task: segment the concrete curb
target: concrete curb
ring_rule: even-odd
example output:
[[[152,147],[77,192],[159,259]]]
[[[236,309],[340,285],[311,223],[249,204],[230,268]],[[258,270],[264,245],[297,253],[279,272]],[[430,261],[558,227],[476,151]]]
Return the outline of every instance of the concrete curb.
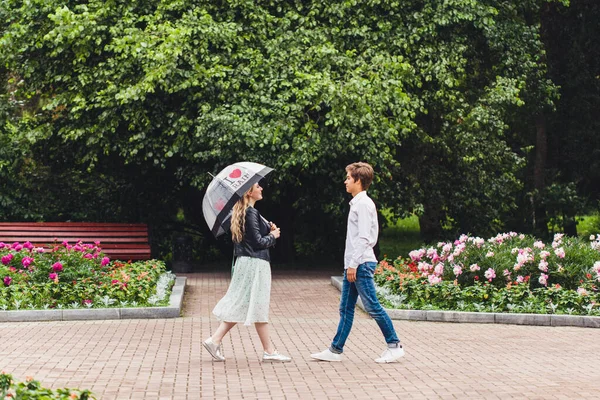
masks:
[[[478,323],[512,324],[523,325],[548,326],[572,326],[577,327],[600,328],[600,317],[573,315],[535,314],[497,313],[448,311],[432,310],[417,310],[385,309],[391,319],[396,320],[430,321],[435,322]],[[343,279],[341,276],[331,276],[331,284],[341,291]],[[362,302],[359,296],[357,304],[361,309],[365,310]]]
[[[176,318],[180,316],[183,300],[184,291],[187,277],[176,277],[174,285],[169,300],[169,305],[164,307],[115,308],[68,309],[38,310],[22,310],[0,311],[0,322],[22,322],[47,321],[99,320],[132,319]]]

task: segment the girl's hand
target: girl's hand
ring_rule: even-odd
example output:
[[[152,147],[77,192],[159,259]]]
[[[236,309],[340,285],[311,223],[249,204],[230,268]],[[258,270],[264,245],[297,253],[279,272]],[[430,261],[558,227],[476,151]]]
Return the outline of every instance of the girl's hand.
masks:
[[[272,231],[276,229],[278,229],[278,227],[274,224],[276,223],[271,222],[270,225],[271,232]]]
[[[276,227],[276,228],[271,230],[270,234],[274,236],[277,240],[280,236],[280,229]]]

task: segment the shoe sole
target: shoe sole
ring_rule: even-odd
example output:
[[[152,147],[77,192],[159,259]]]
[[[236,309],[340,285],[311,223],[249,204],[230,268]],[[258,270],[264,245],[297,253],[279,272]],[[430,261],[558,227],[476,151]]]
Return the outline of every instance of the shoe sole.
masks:
[[[285,363],[293,361],[291,360],[281,360],[267,359],[263,359],[262,362],[265,363]]]
[[[380,364],[395,363],[399,361],[404,355],[392,360],[383,360],[381,361],[375,360],[375,362]]]
[[[208,351],[215,361],[219,361],[221,362],[226,360],[224,358],[220,358],[217,354],[213,352],[209,345],[207,345],[204,341],[203,343],[203,347]]]
[[[311,357],[312,358],[319,361],[332,362],[339,362],[343,361],[341,359],[337,360],[326,359],[313,356],[312,354]]]

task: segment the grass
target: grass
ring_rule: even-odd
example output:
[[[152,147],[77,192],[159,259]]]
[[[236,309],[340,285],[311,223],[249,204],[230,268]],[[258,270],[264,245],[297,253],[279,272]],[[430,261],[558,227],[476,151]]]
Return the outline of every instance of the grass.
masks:
[[[586,238],[592,235],[596,235],[600,234],[600,214],[596,213],[595,214],[580,216],[576,218],[577,222],[577,228],[578,236]]]
[[[423,243],[420,237],[420,230],[418,218],[415,214],[411,217],[400,219],[395,222],[390,224],[382,230],[379,240],[380,251],[381,253],[380,259],[386,256],[389,258],[395,258],[399,256],[408,257],[408,253],[413,250],[421,248]],[[387,216],[385,210],[383,212],[384,216]]]

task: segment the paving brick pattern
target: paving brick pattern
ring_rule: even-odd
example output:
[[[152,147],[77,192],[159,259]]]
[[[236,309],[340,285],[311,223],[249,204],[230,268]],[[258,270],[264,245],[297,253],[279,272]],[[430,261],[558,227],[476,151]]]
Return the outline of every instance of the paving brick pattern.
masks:
[[[49,387],[77,387],[90,389],[101,399],[466,399],[600,399],[600,335],[597,329],[584,328],[393,321],[407,352],[400,363],[381,365],[372,362],[384,348],[381,335],[375,322],[359,309],[342,363],[324,363],[311,360],[310,354],[328,347],[337,326],[339,291],[330,284],[331,271],[273,270],[271,325],[272,339],[279,351],[293,357],[293,362],[285,364],[261,364],[261,344],[253,327],[236,326],[224,340],[225,363],[214,363],[200,344],[218,326],[211,314],[212,307],[225,292],[229,281],[229,272],[212,272],[189,274],[184,302],[184,318],[172,319],[0,323],[0,369],[11,373],[20,381],[31,375]]]

